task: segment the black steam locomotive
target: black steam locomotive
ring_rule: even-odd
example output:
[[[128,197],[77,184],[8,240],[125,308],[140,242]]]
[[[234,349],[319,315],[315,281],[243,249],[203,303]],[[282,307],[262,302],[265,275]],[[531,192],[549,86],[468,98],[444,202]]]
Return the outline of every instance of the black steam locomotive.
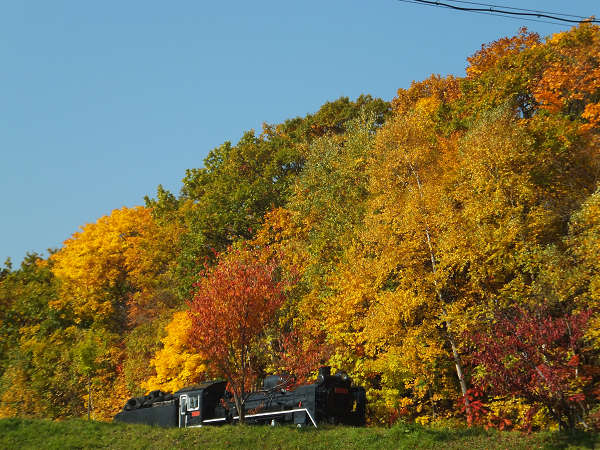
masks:
[[[291,390],[285,389],[286,381],[282,376],[274,375],[265,378],[261,390],[251,393],[245,403],[245,418],[247,423],[261,424],[294,424],[298,426],[315,426],[320,423],[341,424],[360,426],[365,424],[366,397],[364,388],[353,386],[351,378],[344,372],[339,371],[335,375],[331,375],[330,367],[321,367],[315,384],[303,385]],[[122,411],[115,416],[113,420],[131,423],[140,423],[170,427],[197,427],[207,425],[234,423],[240,419],[232,398],[226,390],[226,381],[211,381],[182,389],[172,394],[154,391],[143,397],[132,398],[127,401]]]

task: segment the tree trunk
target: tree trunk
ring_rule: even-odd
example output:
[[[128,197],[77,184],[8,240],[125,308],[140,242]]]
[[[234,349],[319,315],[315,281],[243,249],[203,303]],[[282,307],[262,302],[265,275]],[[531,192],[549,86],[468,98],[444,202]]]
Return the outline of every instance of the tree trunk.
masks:
[[[471,413],[471,408],[469,400],[467,396],[467,387],[464,375],[462,368],[461,359],[459,354],[453,337],[448,332],[448,338],[451,345],[454,360],[457,374],[465,403],[465,408],[469,416]],[[446,322],[447,327],[449,322]]]
[[[239,419],[238,420],[240,424],[244,424],[245,422],[245,413],[244,406],[240,397],[237,393],[234,392],[234,400]]]
[[[457,349],[456,343],[450,329],[450,324],[447,318],[447,313],[444,306],[444,298],[437,284],[435,277],[434,277],[433,281],[436,292],[445,317],[446,330],[448,335],[448,339],[451,346],[452,352],[457,374],[465,404],[465,408],[468,416],[471,416],[471,409],[470,402],[467,396],[467,387],[465,379],[460,356]],[[432,273],[436,275],[436,259],[427,219],[425,219],[425,230],[426,242],[428,247],[430,259],[432,267]],[[419,195],[422,202],[424,200],[420,178],[412,163],[409,162],[410,167],[417,184]]]
[[[88,396],[87,415],[88,421],[90,420],[91,416],[91,376],[88,376]]]

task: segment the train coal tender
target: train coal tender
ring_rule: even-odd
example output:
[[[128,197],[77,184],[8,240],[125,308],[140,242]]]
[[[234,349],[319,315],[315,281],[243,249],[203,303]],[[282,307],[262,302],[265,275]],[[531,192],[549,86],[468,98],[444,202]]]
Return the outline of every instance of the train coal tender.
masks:
[[[354,386],[350,377],[344,371],[339,371],[333,375],[329,366],[319,368],[317,380],[314,384],[302,385],[292,389],[286,389],[286,381],[283,377],[276,375],[265,377],[261,390],[250,393],[245,403],[245,421],[250,424],[294,424],[298,426],[317,426],[322,423],[361,426],[365,424],[366,397],[364,387]],[[225,381],[211,381],[184,388],[172,394],[154,390],[144,397],[131,398],[127,401],[122,411],[114,417],[115,421],[146,424],[170,427],[195,427],[238,422],[239,418],[233,399],[227,390]]]

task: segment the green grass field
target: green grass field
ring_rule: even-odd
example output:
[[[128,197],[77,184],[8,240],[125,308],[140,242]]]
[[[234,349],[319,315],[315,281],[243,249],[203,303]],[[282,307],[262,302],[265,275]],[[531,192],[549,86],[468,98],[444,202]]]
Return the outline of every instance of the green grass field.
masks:
[[[322,449],[400,449],[427,448],[460,449],[569,448],[594,448],[600,445],[600,434],[588,434],[584,433],[569,435],[556,432],[541,432],[528,435],[516,432],[501,432],[478,429],[447,429],[400,424],[390,428],[365,428],[331,427],[319,429],[298,429],[290,427],[238,426],[209,427],[190,429],[165,429],[148,426],[98,422],[75,419],[58,422],[46,420],[14,419],[2,419],[0,423],[0,449],[42,448],[59,449],[90,448],[140,449],[195,448],[227,448],[294,449],[299,448]]]

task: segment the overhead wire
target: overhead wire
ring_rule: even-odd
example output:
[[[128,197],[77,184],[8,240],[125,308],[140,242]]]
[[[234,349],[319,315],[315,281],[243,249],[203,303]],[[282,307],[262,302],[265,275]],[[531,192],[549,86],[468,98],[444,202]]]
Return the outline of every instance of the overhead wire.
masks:
[[[514,20],[519,20],[524,21],[541,23],[557,25],[561,26],[565,24],[564,23],[528,18],[520,17],[516,17],[513,15],[504,15],[496,11],[483,10],[485,11],[467,11],[476,14],[480,14],[488,16],[492,16],[501,17]],[[404,3],[409,3],[421,6],[429,6],[436,7],[445,8],[445,6],[438,4],[434,4],[438,2],[432,2],[432,4],[425,4],[419,0],[396,0]]]
[[[506,7],[502,7],[495,5],[473,2],[465,0],[446,0],[466,4],[472,4],[478,6],[485,6],[488,8],[477,8],[463,7],[446,3],[436,0],[397,0],[402,2],[428,6],[446,8],[466,12],[470,12],[509,18],[517,18],[516,16],[523,20],[561,25],[564,23],[579,23],[583,22],[596,23],[600,23],[600,21],[593,18],[587,18],[570,14],[554,13],[538,10],[529,10],[521,8]],[[560,23],[535,19],[531,17],[546,18],[559,21],[563,23]],[[581,20],[568,19],[564,17],[576,17]],[[506,8],[506,9],[494,9],[496,8]],[[512,9],[513,11],[505,10]]]
[[[502,5],[497,5],[485,3],[481,3],[465,0],[445,0],[454,3],[470,4],[480,6],[485,6],[495,8],[501,8],[520,11],[530,12],[535,13],[550,14],[559,16],[572,17],[579,18],[583,20],[588,19],[588,17],[579,15],[575,15],[571,14],[554,12],[539,10],[521,8]]]

